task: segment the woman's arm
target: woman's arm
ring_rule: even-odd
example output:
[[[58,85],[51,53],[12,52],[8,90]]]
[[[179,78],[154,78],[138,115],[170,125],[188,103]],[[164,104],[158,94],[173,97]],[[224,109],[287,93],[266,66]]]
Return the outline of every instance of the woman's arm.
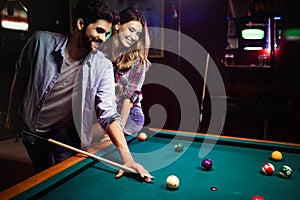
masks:
[[[130,109],[132,108],[133,104],[130,99],[126,98],[126,100],[125,98],[122,105],[121,114],[120,112],[121,117],[121,121],[123,125],[123,129],[124,128],[127,122],[128,116],[129,118]]]

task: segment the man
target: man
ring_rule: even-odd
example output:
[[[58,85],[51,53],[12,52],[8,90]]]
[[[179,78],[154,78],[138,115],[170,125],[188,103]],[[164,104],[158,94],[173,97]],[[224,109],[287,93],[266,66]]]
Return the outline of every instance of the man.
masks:
[[[16,71],[12,87],[6,122],[7,129],[17,130],[24,127],[40,136],[53,139],[77,148],[87,149],[92,139],[92,133],[91,129],[95,110],[97,120],[116,146],[125,165],[137,171],[146,181],[150,181],[148,171],[141,165],[135,162],[130,152],[120,126],[120,117],[116,111],[115,98],[113,68],[111,62],[104,57],[103,53],[97,50],[100,44],[106,40],[116,19],[115,13],[100,0],[82,0],[75,9],[74,18],[74,31],[68,36],[62,34],[43,31],[37,31],[29,40],[23,49],[16,65]],[[23,142],[33,163],[35,170],[39,172],[74,155],[75,152],[59,146],[45,143],[28,135],[23,135]],[[124,171],[120,170],[116,177],[121,177]],[[21,126],[20,121],[24,122]]]

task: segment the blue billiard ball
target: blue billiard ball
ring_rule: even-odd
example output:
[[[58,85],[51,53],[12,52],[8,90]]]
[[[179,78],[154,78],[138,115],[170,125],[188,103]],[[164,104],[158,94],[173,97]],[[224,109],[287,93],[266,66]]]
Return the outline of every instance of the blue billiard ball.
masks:
[[[211,169],[213,164],[212,165],[212,161],[209,159],[203,159],[201,165],[202,165],[202,169],[207,171]]]

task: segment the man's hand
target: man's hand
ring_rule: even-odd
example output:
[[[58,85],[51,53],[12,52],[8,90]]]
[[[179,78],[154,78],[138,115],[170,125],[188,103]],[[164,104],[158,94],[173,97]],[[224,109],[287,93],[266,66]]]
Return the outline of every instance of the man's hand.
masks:
[[[125,166],[129,167],[133,169],[139,173],[142,179],[146,181],[147,183],[151,182],[152,178],[154,178],[154,177],[150,175],[148,171],[140,164],[135,162],[131,162],[129,163],[125,163]],[[117,173],[116,178],[121,178],[124,173],[124,171],[123,170],[119,170],[118,175]]]

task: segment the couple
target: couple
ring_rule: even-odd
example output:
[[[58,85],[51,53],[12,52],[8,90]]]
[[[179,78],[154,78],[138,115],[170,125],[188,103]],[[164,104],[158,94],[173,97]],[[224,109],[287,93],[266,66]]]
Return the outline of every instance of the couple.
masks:
[[[147,58],[149,45],[149,37],[146,22],[142,14],[134,9],[128,8],[117,14],[101,0],[81,0],[75,9],[73,23],[75,28],[71,34],[67,35],[42,31],[38,31],[32,35],[23,49],[17,61],[15,75],[11,89],[10,100],[7,113],[6,128],[13,130],[24,128],[43,137],[52,139],[80,149],[86,150],[92,142],[92,124],[96,121],[104,130],[118,150],[124,165],[137,171],[145,181],[151,182],[150,173],[140,164],[134,161],[123,134],[131,134],[136,125],[131,119],[129,113],[132,107],[140,105],[141,95],[141,88],[150,63]],[[72,151],[59,146],[49,144],[24,134],[22,139],[36,172],[44,170],[76,154]],[[120,88],[116,102],[115,89],[115,84]],[[115,177],[121,177],[124,173],[121,169]],[[114,37],[108,38],[113,31]]]

